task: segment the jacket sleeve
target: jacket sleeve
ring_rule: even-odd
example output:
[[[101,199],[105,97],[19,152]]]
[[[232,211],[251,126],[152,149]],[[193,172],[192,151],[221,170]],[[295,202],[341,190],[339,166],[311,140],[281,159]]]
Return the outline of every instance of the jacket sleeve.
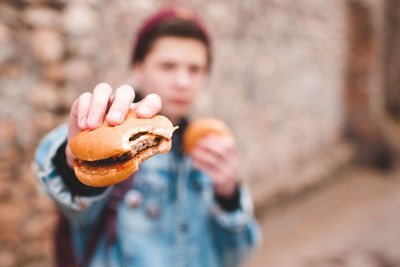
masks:
[[[82,196],[73,194],[69,191],[55,165],[52,159],[54,158],[59,147],[63,144],[66,139],[67,133],[67,125],[64,124],[56,128],[45,136],[40,143],[36,151],[35,156],[34,168],[39,180],[39,190],[43,190],[65,214],[73,225],[79,229],[83,229],[92,226],[98,217],[105,204],[111,189],[110,187],[100,194],[92,196]]]
[[[250,193],[247,187],[243,185],[239,186],[240,201],[239,208],[231,211],[227,211],[221,208],[218,202],[214,202],[213,215],[213,233],[217,247],[218,252],[222,266],[236,266],[238,265],[247,259],[261,242],[261,231],[253,215],[253,205]]]

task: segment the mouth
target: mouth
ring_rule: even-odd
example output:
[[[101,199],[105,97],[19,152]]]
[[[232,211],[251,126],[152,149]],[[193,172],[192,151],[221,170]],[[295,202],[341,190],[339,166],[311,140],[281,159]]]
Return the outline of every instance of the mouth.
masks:
[[[169,99],[169,101],[167,101],[175,105],[182,106],[186,106],[190,104],[190,101],[183,99],[176,98],[174,99]]]

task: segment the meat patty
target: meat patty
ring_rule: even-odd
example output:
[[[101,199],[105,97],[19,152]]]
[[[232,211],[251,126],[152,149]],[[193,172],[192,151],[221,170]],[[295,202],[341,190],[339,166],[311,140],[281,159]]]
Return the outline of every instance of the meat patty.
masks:
[[[130,140],[129,144],[131,148],[131,150],[125,153],[120,156],[116,156],[101,160],[93,161],[86,161],[78,159],[76,160],[76,164],[80,165],[85,164],[87,168],[97,168],[103,166],[103,167],[107,166],[111,167],[115,165],[120,165],[127,161],[131,159],[137,154],[146,149],[158,145],[162,137],[156,135],[145,133],[139,133],[128,139]]]

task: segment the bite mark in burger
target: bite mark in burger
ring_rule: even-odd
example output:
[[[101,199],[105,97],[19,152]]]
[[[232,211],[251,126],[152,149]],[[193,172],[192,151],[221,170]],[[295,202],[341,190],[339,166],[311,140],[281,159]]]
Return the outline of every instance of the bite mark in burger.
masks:
[[[130,111],[122,124],[114,126],[111,126],[105,122],[98,128],[94,130],[86,130],[79,133],[71,140],[70,147],[72,152],[76,158],[74,162],[74,170],[77,177],[84,184],[95,187],[101,187],[118,183],[126,179],[138,170],[140,163],[158,153],[167,153],[171,147],[171,137],[175,129],[169,119],[161,115],[157,115],[149,119],[137,118],[134,111]]]

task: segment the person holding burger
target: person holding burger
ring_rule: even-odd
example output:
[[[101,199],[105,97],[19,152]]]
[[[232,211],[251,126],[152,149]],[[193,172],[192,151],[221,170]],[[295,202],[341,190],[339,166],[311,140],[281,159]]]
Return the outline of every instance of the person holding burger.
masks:
[[[186,117],[198,91],[203,87],[209,73],[212,59],[210,37],[203,24],[195,14],[185,8],[173,6],[161,10],[145,21],[138,33],[132,55],[132,71],[140,89],[136,90],[126,84],[114,90],[106,83],[97,84],[93,91],[82,94],[72,103],[68,123],[51,131],[41,142],[36,152],[37,172],[41,186],[59,208],[59,221],[55,233],[55,263],[59,266],[208,266],[236,266],[244,261],[260,240],[260,232],[252,211],[251,197],[245,186],[237,179],[238,159],[237,150],[231,134],[202,134],[190,150],[184,149],[183,140],[188,124]],[[135,142],[136,149],[146,149],[137,140],[144,140],[154,148],[162,139],[167,143],[171,137],[172,147],[169,153],[156,155],[142,162],[139,169],[130,178],[107,183],[82,183],[73,170],[87,162],[77,158],[78,151],[84,151],[87,158],[94,157],[101,153],[114,142],[113,130],[98,130],[104,126],[111,129],[140,128],[127,134],[119,134],[125,138],[125,146]],[[98,166],[105,163],[117,170],[123,168],[114,156],[107,160],[96,161],[83,170],[86,176],[87,170],[97,171]],[[158,112],[173,122],[164,127],[154,120]],[[96,139],[94,132],[101,132],[101,148],[94,142],[90,149],[84,146]],[[78,141],[71,141],[83,132],[90,134]],[[135,121],[132,127],[122,126],[127,120]],[[149,122],[144,134],[142,121]],[[102,168],[102,173],[109,173],[108,169]],[[180,127],[172,130],[171,125]],[[161,132],[162,136],[155,135]]]

